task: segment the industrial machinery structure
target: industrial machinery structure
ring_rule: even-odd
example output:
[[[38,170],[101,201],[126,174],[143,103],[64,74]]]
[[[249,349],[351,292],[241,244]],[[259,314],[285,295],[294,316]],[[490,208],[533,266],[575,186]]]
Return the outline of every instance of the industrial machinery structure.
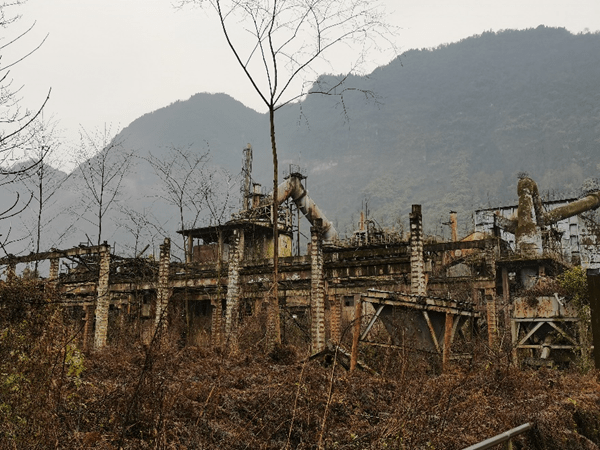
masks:
[[[487,324],[488,342],[494,347],[502,330],[511,330],[515,358],[548,359],[561,352],[571,352],[580,346],[579,318],[567,301],[555,295],[532,295],[532,288],[572,264],[563,258],[552,225],[600,205],[600,192],[594,191],[571,203],[557,206],[541,203],[536,185],[529,177],[519,180],[519,204],[508,217],[488,210],[478,212],[483,219],[477,232],[459,241],[456,230],[456,215],[451,215],[453,240],[449,242],[427,241],[423,235],[421,205],[412,205],[409,237],[377,230],[362,218],[357,232],[345,241],[307,193],[302,172],[294,166],[278,189],[278,196],[264,195],[251,178],[251,147],[244,150],[243,208],[225,224],[177,231],[186,237],[188,259],[183,263],[173,263],[170,257],[170,240],[164,240],[158,261],[141,258],[122,259],[111,254],[108,244],[1,259],[0,264],[8,266],[8,276],[14,276],[15,265],[43,259],[51,260],[50,282],[61,290],[75,320],[81,323],[83,347],[101,347],[110,342],[110,330],[126,317],[136,322],[143,340],[162,324],[169,304],[176,304],[186,312],[188,342],[198,344],[201,335],[209,335],[212,346],[222,346],[232,342],[243,316],[256,314],[270,294],[273,283],[273,220],[277,221],[279,236],[278,302],[281,307],[283,326],[303,328],[313,354],[325,349],[327,341],[341,342],[360,302],[363,327],[360,340],[365,344],[399,346],[439,356],[445,366],[451,359],[465,356],[459,341],[468,342],[476,321]],[[307,255],[300,255],[297,220],[293,218],[301,213],[310,223],[310,240]],[[373,327],[379,320],[390,335],[385,343],[372,338]],[[76,270],[59,274],[59,261],[65,257],[79,262]]]

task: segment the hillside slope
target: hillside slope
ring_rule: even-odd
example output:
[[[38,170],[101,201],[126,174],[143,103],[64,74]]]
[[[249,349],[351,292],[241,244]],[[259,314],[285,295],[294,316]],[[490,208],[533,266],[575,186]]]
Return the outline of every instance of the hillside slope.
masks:
[[[426,232],[442,234],[449,209],[458,210],[463,234],[471,226],[470,213],[475,208],[509,203],[515,201],[517,173],[528,172],[543,190],[573,196],[586,178],[599,176],[600,161],[600,33],[574,35],[565,30],[540,26],[536,29],[487,33],[433,49],[411,50],[366,77],[350,77],[347,84],[358,89],[347,92],[342,105],[339,97],[312,95],[279,111],[276,120],[281,173],[292,163],[303,166],[311,195],[340,231],[352,231],[362,205],[367,200],[371,216],[385,226],[406,220],[411,203],[423,204]],[[242,149],[250,142],[254,149],[254,179],[270,190],[272,169],[267,116],[246,107],[225,94],[203,93],[144,115],[125,128],[118,137],[139,156],[137,168],[126,181],[129,206],[150,208],[168,230],[176,231],[173,208],[156,202],[162,184],[145,161],[149,154],[162,157],[173,146],[204,152],[209,148],[213,167],[222,166],[235,176],[241,172]],[[106,236],[112,242],[131,238],[115,225]],[[70,235],[69,245],[86,240],[84,225]],[[326,74],[318,82],[333,84],[337,78]],[[367,101],[364,91],[376,93],[376,101]],[[69,193],[77,192],[77,186],[71,183]]]

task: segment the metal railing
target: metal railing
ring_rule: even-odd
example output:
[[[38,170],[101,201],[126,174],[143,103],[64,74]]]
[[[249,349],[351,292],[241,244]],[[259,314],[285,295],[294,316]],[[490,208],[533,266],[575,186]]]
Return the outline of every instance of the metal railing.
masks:
[[[534,424],[527,423],[512,429],[488,439],[463,449],[464,450],[483,450],[488,449],[500,444],[508,442],[508,448],[512,450],[512,445],[510,441],[512,438],[525,432],[532,428]]]

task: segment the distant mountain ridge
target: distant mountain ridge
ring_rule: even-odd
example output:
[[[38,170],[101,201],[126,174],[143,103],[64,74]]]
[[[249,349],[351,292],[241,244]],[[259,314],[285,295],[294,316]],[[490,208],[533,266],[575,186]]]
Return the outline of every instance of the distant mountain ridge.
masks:
[[[462,233],[470,226],[470,214],[474,208],[506,204],[515,200],[517,173],[528,172],[543,190],[575,192],[585,179],[600,174],[600,33],[574,35],[564,29],[539,26],[535,29],[488,32],[430,50],[411,50],[365,77],[350,76],[349,85],[378,95],[378,103],[367,102],[359,90],[344,99],[344,109],[336,99],[310,94],[300,103],[290,105],[277,112],[276,131],[281,173],[291,162],[304,168],[311,195],[340,232],[351,231],[366,200],[372,217],[383,225],[392,225],[400,220],[406,223],[411,204],[422,203],[426,230],[440,234],[449,211],[458,210]],[[159,157],[170,146],[180,146],[202,151],[210,148],[211,162],[235,174],[241,171],[242,149],[250,142],[254,149],[254,179],[270,190],[272,181],[268,118],[224,94],[197,94],[185,101],[180,101],[140,117],[122,130],[119,137],[141,157],[151,154]],[[139,196],[160,185],[154,174],[143,164],[128,178],[128,187]],[[334,83],[336,76],[323,75],[320,83]],[[169,208],[159,207],[166,214]]]

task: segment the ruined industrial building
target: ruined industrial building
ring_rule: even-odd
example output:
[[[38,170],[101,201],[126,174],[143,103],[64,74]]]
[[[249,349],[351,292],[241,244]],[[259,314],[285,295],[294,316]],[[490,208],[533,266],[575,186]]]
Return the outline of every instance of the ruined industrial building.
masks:
[[[75,326],[82,330],[79,337],[82,348],[100,348],[111,343],[111,330],[119,325],[138,330],[139,341],[149,341],[157,328],[170,326],[165,310],[173,304],[186,320],[185,344],[224,347],[234,345],[238,329],[247,317],[258,314],[268,302],[273,289],[273,216],[277,218],[279,233],[278,303],[282,332],[301,336],[313,355],[351,335],[353,318],[360,317],[360,345],[403,347],[430,356],[443,366],[453,359],[469,358],[469,345],[474,333],[483,333],[490,346],[498,345],[499,336],[511,336],[514,363],[542,364],[568,361],[582,349],[582,318],[572,303],[549,289],[548,281],[576,263],[589,268],[600,267],[599,237],[592,233],[580,214],[600,207],[600,191],[593,189],[580,198],[543,203],[534,180],[523,176],[518,183],[519,205],[475,211],[475,232],[462,239],[457,238],[456,213],[450,213],[452,240],[441,243],[423,236],[422,205],[412,205],[409,234],[386,232],[364,217],[353,235],[343,240],[303,186],[305,176],[294,167],[279,187],[275,211],[273,195],[262,195],[260,185],[252,182],[249,166],[245,169],[243,209],[222,225],[177,231],[187,239],[186,262],[172,262],[168,238],[160,248],[160,260],[116,257],[107,243],[1,259],[7,277],[15,276],[16,265],[49,259],[51,266],[46,282],[58,288]],[[299,221],[302,214],[311,224],[307,255],[299,254]],[[61,272],[61,259],[77,263]]]

